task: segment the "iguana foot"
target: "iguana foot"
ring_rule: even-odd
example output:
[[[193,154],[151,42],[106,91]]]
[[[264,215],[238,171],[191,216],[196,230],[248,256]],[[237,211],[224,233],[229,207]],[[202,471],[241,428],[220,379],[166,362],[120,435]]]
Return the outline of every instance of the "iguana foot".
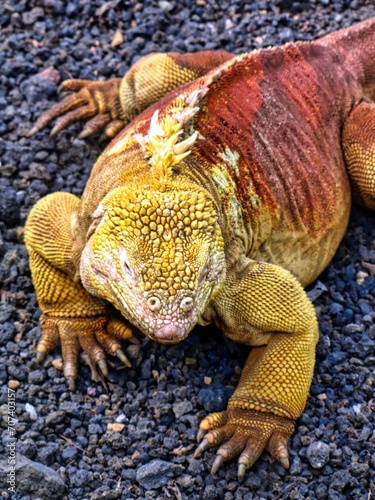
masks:
[[[106,353],[112,355],[116,356],[123,362],[125,366],[130,367],[131,363],[125,355],[117,338],[128,339],[133,335],[131,329],[120,321],[103,317],[90,318],[68,319],[55,318],[42,315],[40,323],[42,330],[42,336],[37,347],[37,361],[41,362],[45,355],[61,343],[63,361],[64,375],[67,378],[70,390],[74,390],[74,381],[78,372],[78,358],[80,347],[90,357],[91,361],[97,364],[104,376],[108,376],[108,370],[106,360]]]
[[[121,105],[119,94],[119,90],[121,79],[112,79],[105,82],[101,81],[95,81],[72,79],[63,82],[62,89],[65,91],[77,92],[75,94],[71,94],[40,116],[32,129],[28,132],[27,136],[30,137],[49,124],[53,119],[58,118],[55,125],[50,134],[52,136],[74,123],[78,121],[88,120],[79,136],[82,139],[90,135],[104,130],[103,136],[106,138],[113,138],[126,124],[124,114]]]
[[[290,437],[294,430],[294,423],[288,419],[271,414],[251,410],[229,409],[227,411],[211,414],[201,422],[197,441],[201,441],[194,455],[198,459],[210,446],[221,445],[211,469],[212,475],[217,472],[223,463],[239,455],[238,464],[238,476],[242,477],[260,456],[263,450],[267,449],[273,457],[277,459],[285,468],[289,467],[287,444]]]

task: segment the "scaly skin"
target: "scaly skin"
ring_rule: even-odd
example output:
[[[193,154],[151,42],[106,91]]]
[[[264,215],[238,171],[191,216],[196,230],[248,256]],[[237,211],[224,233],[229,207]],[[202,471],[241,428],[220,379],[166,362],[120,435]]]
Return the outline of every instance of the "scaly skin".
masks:
[[[314,310],[302,287],[313,281],[330,261],[346,229],[351,201],[351,179],[355,200],[372,210],[375,205],[374,189],[375,135],[375,18],[346,30],[339,31],[312,43],[297,43],[234,57],[227,53],[160,54],[141,59],[121,81],[93,82],[71,80],[65,83],[66,90],[77,91],[38,119],[33,134],[59,116],[53,134],[78,120],[90,119],[83,130],[82,137],[103,129],[110,138],[124,127],[96,162],[81,200],[65,193],[56,193],[41,200],[31,212],[26,227],[26,240],[39,304],[43,312],[42,323],[43,336],[37,347],[40,356],[62,342],[65,374],[73,387],[80,345],[106,373],[105,353],[123,355],[116,337],[129,338],[130,328],[109,317],[105,303],[110,302],[134,325],[155,341],[174,344],[186,337],[195,324],[216,323],[229,338],[253,346],[237,388],[224,412],[210,415],[200,423],[198,456],[211,445],[220,445],[212,470],[216,472],[223,462],[239,455],[239,475],[243,475],[265,448],[287,468],[288,462],[287,442],[306,403],[315,363],[315,348],[319,334]]]

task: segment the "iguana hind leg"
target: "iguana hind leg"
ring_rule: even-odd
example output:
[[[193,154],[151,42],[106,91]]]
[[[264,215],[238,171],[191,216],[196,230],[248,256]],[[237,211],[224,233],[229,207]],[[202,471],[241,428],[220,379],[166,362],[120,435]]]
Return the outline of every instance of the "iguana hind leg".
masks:
[[[366,208],[371,210],[375,210],[375,103],[361,102],[352,112],[346,122],[343,131],[342,141],[345,158],[348,171],[352,184],[354,200]]]
[[[219,318],[218,322],[227,335],[234,340],[255,346],[249,356],[237,388],[230,400],[226,411],[210,415],[201,422],[199,438],[203,437],[204,431],[208,431],[196,452],[198,456],[211,445],[220,445],[213,467],[213,473],[225,461],[239,454],[239,473],[240,477],[255,462],[265,448],[287,468],[288,462],[287,442],[294,429],[294,422],[301,414],[304,408],[312,379],[315,357],[315,347],[319,336],[317,322],[314,309],[301,286],[289,272],[275,265],[250,261],[248,267],[236,276],[228,277],[226,285],[215,300],[214,308]]]
[[[203,75],[234,56],[224,51],[207,51],[198,53],[181,55],[173,52],[162,54],[154,54],[143,57],[130,69],[122,79],[118,78],[105,81],[74,80],[66,80],[62,85],[63,90],[75,92],[54,106],[40,117],[28,134],[29,137],[42,129],[57,117],[56,123],[51,132],[52,136],[76,122],[89,119],[78,138],[84,138],[103,129],[105,138],[112,138],[128,123],[145,109],[176,88]]]
[[[64,373],[72,390],[78,367],[78,354],[81,347],[101,369],[103,374],[107,374],[106,353],[118,356],[125,364],[130,365],[117,338],[129,338],[133,332],[126,325],[117,320],[108,318],[106,307],[103,302],[89,294],[83,287],[79,280],[75,279],[77,265],[72,250],[72,223],[80,203],[78,198],[68,193],[54,193],[40,200],[31,211],[25,227],[25,240],[29,254],[31,271],[39,305],[43,313],[41,319],[42,336],[37,347],[39,361],[58,344],[61,344],[64,364]]]

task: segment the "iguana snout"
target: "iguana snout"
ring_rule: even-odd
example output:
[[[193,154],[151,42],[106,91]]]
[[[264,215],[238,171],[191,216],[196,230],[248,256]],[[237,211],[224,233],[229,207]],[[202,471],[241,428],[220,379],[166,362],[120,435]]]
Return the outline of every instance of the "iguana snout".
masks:
[[[225,276],[224,245],[217,214],[213,202],[203,189],[193,191],[173,189],[161,192],[150,188],[137,191],[130,188],[119,188],[105,198],[94,216],[93,230],[88,232],[88,241],[81,258],[81,278],[86,289],[91,293],[107,300],[117,307],[126,318],[152,339],[161,343],[175,343],[184,339],[199,320],[208,304],[223,283]]]
[[[196,296],[194,297],[190,291],[188,296],[183,292],[170,296],[168,292],[156,294],[152,292],[149,296],[142,299],[142,295],[138,295],[139,300],[134,299],[134,309],[136,316],[147,326],[138,325],[151,339],[161,343],[176,343],[184,339],[195,325],[199,319],[200,308]]]
[[[150,338],[160,343],[175,343],[184,339],[199,320],[202,312],[201,303],[202,298],[198,286],[196,291],[190,290],[186,291],[182,289],[174,295],[169,295],[169,292],[162,293],[159,291],[157,295],[152,291],[150,295],[144,300],[141,299],[133,305],[137,313],[147,325],[147,330],[143,330]],[[206,298],[207,296],[206,304],[211,297],[214,286],[212,283],[207,287]]]

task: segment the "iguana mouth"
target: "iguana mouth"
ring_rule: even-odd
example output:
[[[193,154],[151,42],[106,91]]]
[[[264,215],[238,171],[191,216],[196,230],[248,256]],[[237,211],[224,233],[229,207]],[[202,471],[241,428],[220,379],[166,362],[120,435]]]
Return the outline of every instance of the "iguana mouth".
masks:
[[[151,338],[157,342],[166,344],[167,343],[176,343],[181,341],[187,336],[188,332],[186,328],[179,326],[172,322],[170,322],[162,327],[155,330],[153,333],[149,334],[150,338]]]

